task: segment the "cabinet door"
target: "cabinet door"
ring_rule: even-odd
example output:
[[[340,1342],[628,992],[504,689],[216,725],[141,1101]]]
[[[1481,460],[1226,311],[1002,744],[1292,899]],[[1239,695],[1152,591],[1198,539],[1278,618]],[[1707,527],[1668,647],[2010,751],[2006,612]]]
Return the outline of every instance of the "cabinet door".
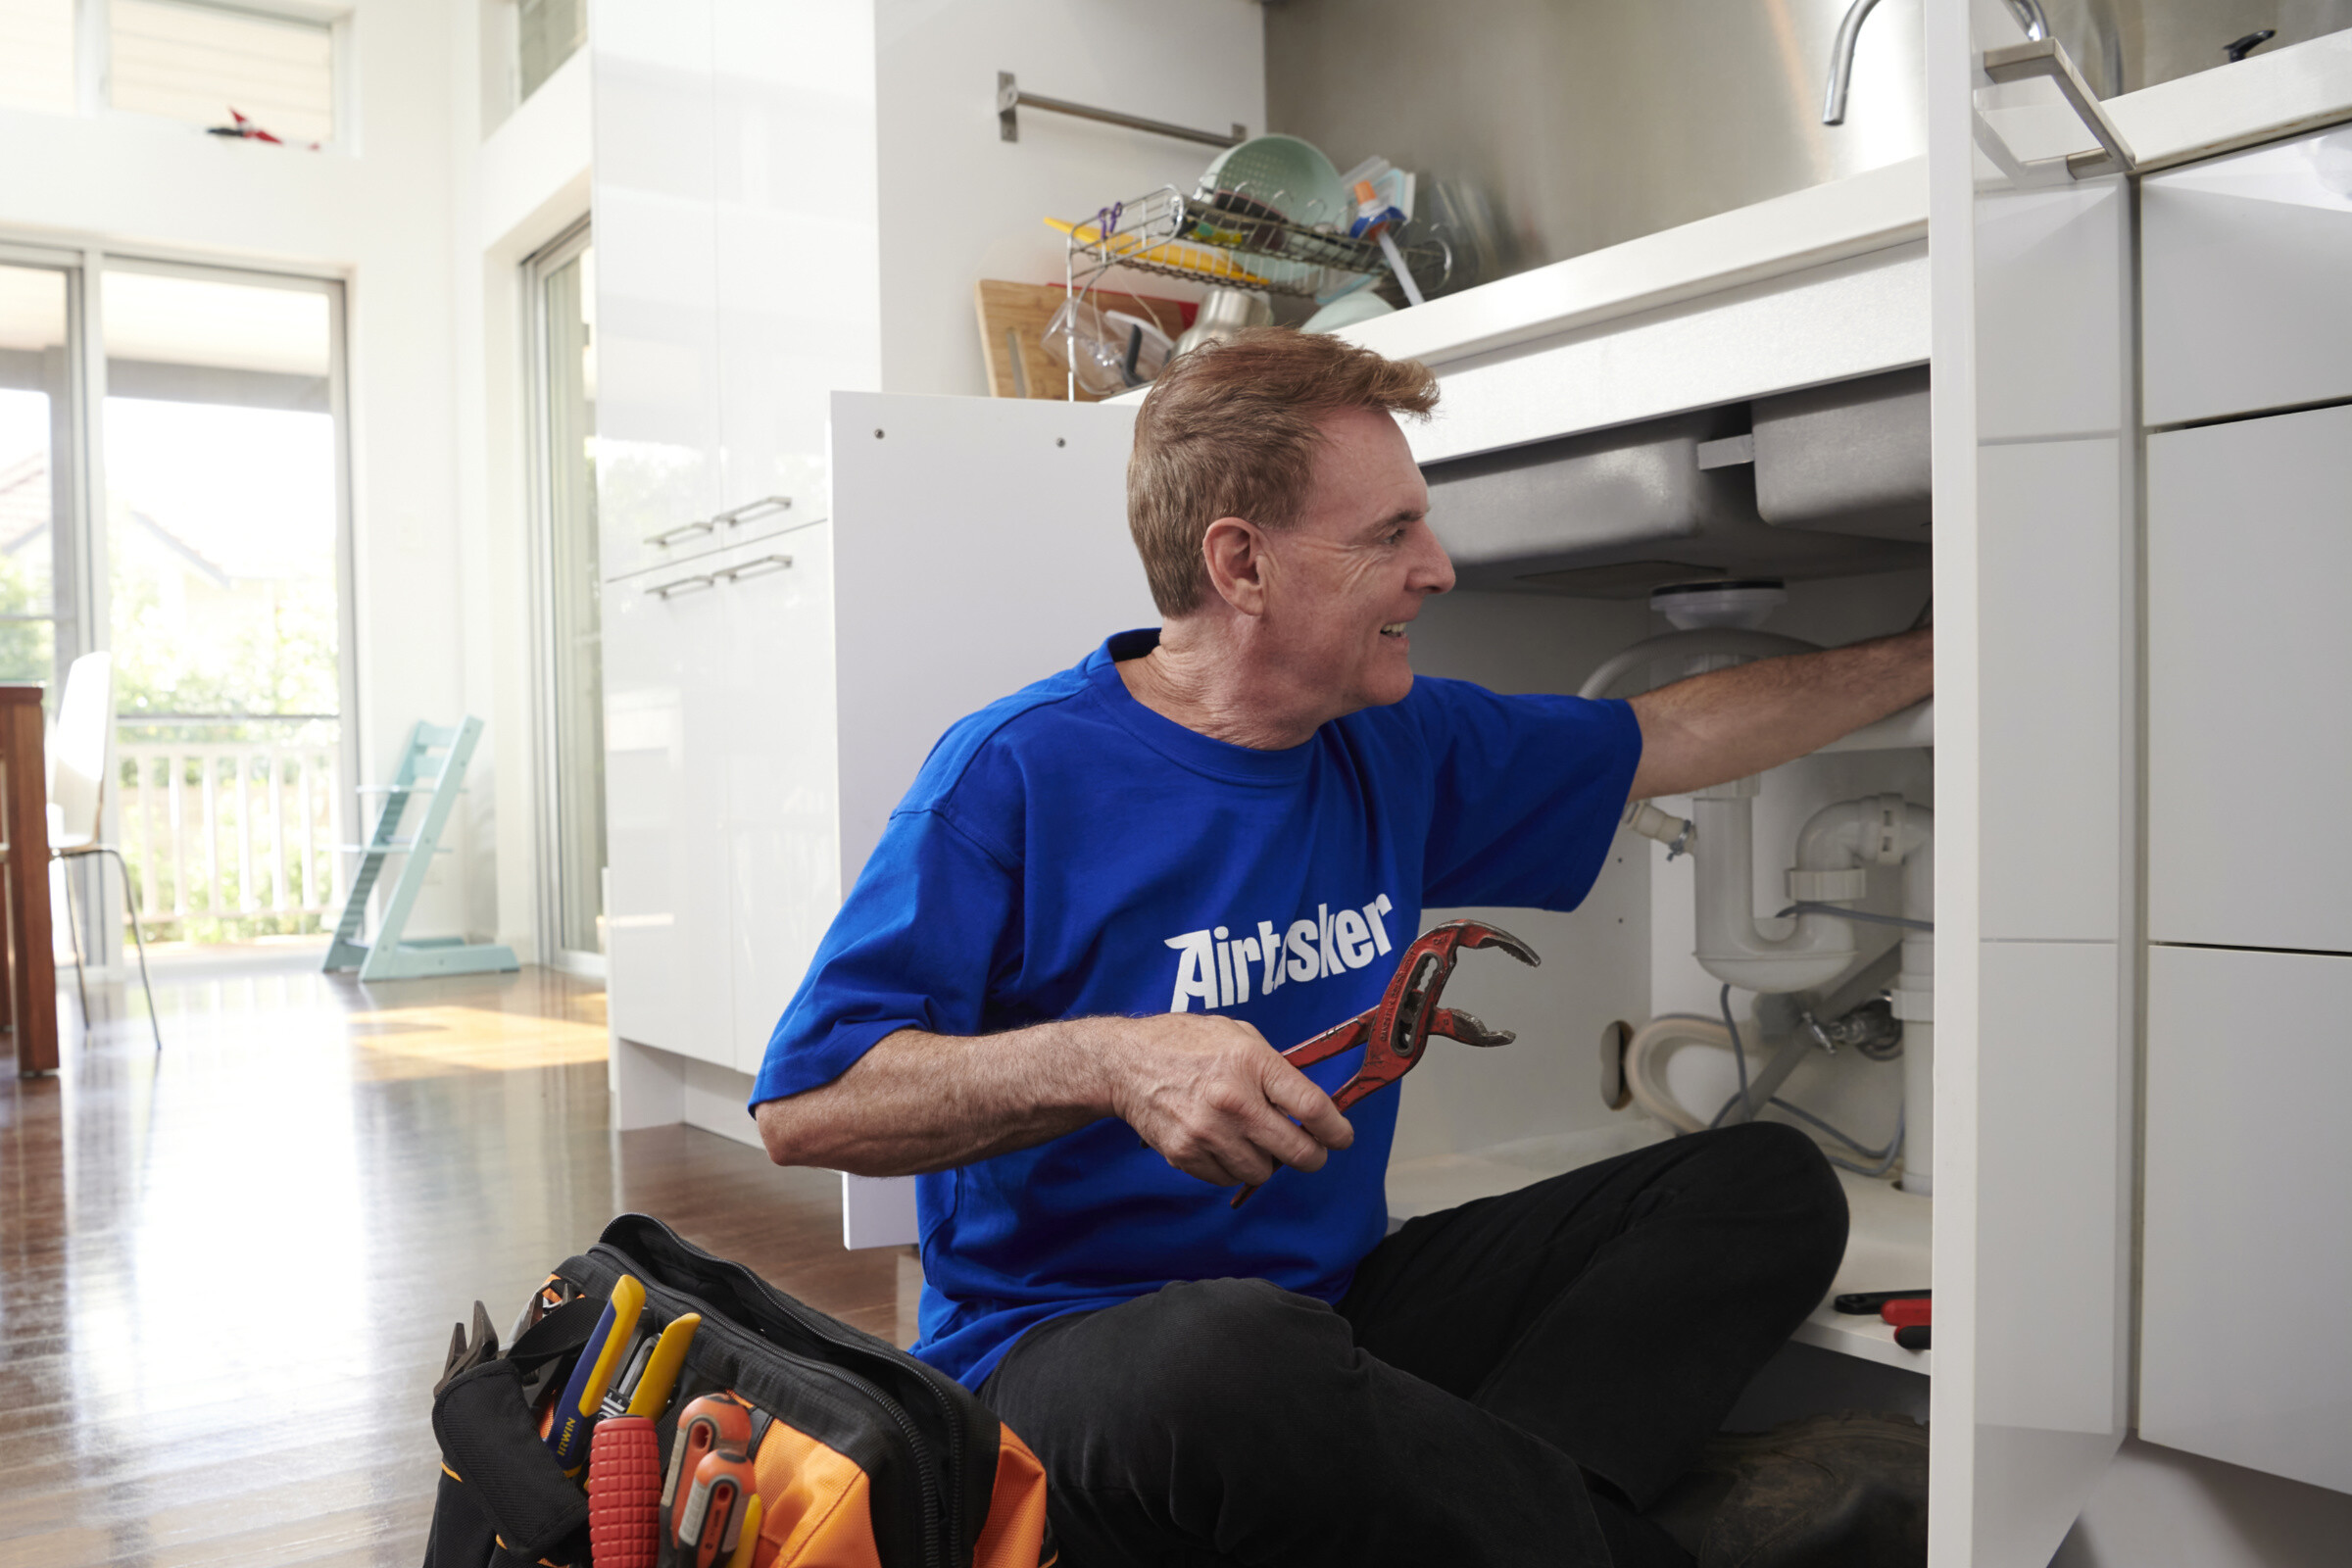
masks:
[[[840,393],[833,400],[837,711],[857,719],[841,727],[841,887],[850,887],[935,740],[955,720],[1084,658],[1111,632],[1158,623],[1125,522],[1125,469],[1136,411],[1123,405]],[[851,1248],[915,1243],[911,1180],[849,1177],[844,1184],[845,1240]]]
[[[734,1065],[723,757],[734,717],[713,675],[725,654],[724,620],[712,563],[660,568],[607,583],[604,612],[606,779],[610,879],[608,992],[612,1029],[623,1039],[706,1060]]]
[[[2342,1347],[2344,1304],[2352,1296],[2352,1142],[2343,1137],[2342,1110],[2352,1098],[2352,957],[2158,947],[2150,951],[2144,1248],[2140,1361],[2140,1435],[2149,1441],[2343,1492],[2352,1492],[2352,1357]]]
[[[716,63],[714,160],[716,374],[724,510],[753,509],[743,524],[722,521],[719,533],[829,515],[825,428],[830,391],[879,386],[874,21],[868,0],[710,0]]]
[[[2352,126],[2338,128],[2151,176],[2142,192],[2143,315],[2145,343],[2145,419],[2156,425],[2316,403],[2352,395]]]
[[[592,0],[590,36],[595,157],[592,178],[598,328],[597,445],[601,565],[609,579],[663,564],[668,552],[690,546],[703,535],[686,535],[668,549],[652,541],[712,515],[720,507],[713,139],[711,0]]]
[[[2063,155],[2095,145],[2047,79],[1994,85],[1983,70],[1985,52],[2025,41],[2006,0],[1930,7],[1931,215],[1935,229],[1933,438],[1937,684],[1936,782],[1940,866],[1936,877],[1934,1272],[1938,1304],[1930,1535],[1932,1568],[2048,1562],[2108,1466],[2127,1423],[2134,965],[2122,961],[2135,936],[2135,437],[2132,411],[2132,192],[2120,173],[2071,178]]]
[[[2335,694],[2352,662],[2352,623],[2327,606],[2330,589],[2352,573],[2352,531],[2345,528],[2346,495],[2352,493],[2352,408],[2341,407],[2158,434],[2148,440],[2149,935],[2159,942],[2352,952],[2352,821],[2331,805],[2352,773],[2352,728]],[[2276,833],[2254,825],[2264,815],[2276,822]]]
[[[756,1073],[771,1035],[841,901],[833,643],[831,525],[820,523],[779,534],[730,560],[719,595],[725,622],[725,650],[712,675],[724,688],[733,722],[725,762],[731,900],[734,1066]]]

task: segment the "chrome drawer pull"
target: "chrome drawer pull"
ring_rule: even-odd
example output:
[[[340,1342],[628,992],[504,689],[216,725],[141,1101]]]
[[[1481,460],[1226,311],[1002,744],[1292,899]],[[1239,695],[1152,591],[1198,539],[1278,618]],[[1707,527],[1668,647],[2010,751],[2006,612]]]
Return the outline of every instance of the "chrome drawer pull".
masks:
[[[712,574],[702,574],[674,580],[644,590],[648,595],[665,600],[679,594],[699,591],[715,587],[719,576]]]
[[[700,534],[708,534],[713,531],[717,518],[690,522],[648,537],[645,542],[649,545],[665,548],[674,541]]]
[[[788,555],[767,555],[742,564],[717,574],[731,581],[760,576],[790,568],[793,564],[793,558]]]
[[[758,499],[717,514],[713,520],[731,527],[771,513],[789,511],[793,505],[792,498],[785,496],[770,496]]]

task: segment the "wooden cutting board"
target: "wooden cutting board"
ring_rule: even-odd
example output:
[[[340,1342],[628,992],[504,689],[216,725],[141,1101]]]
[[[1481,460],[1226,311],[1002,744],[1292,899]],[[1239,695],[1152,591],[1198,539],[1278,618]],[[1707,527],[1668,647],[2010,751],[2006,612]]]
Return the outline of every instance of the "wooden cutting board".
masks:
[[[981,341],[992,396],[1064,400],[1068,394],[1067,368],[1042,344],[1042,335],[1067,293],[1061,285],[981,280],[975,284],[975,303]],[[1172,341],[1190,325],[1198,310],[1194,302],[1096,290],[1087,291],[1086,300],[1101,310],[1117,310],[1156,322]],[[1096,396],[1078,388],[1078,401],[1097,401]]]

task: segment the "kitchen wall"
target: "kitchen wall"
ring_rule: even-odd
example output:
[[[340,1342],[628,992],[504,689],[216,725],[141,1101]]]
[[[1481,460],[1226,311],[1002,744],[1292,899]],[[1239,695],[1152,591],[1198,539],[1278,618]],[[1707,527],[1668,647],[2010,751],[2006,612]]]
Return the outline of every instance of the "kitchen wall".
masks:
[[[356,643],[361,775],[386,777],[416,718],[451,719],[464,710],[463,640],[451,602],[464,565],[457,502],[452,240],[453,82],[448,70],[453,14],[449,0],[368,0],[344,26],[349,91],[336,149],[320,153],[210,137],[194,126],[105,113],[88,118],[0,109],[0,141],[14,150],[0,194],[0,234],[45,244],[96,243],[236,265],[297,268],[347,279]],[[471,832],[459,832],[455,867],[437,872],[412,917],[411,934],[483,934],[491,911],[470,906],[464,866],[478,847]]]
[[[1169,183],[1190,191],[1215,148],[1034,110],[1021,111],[1018,142],[1001,141],[995,102],[997,73],[1009,72],[1030,91],[1220,132],[1237,121],[1257,134],[1266,128],[1264,20],[1279,11],[1250,0],[1185,0],[1179,5],[1103,4],[1101,0],[878,0],[875,10],[880,197],[883,390],[984,395],[987,389],[971,295],[975,279],[1061,282],[1065,239],[1041,221],[1048,215],[1075,220]],[[1189,299],[1200,291],[1176,281],[1114,272],[1105,287]]]
[[[1484,276],[1522,270],[1925,153],[1921,0],[1894,0],[1874,10],[1861,31],[1844,123],[1819,123],[1832,43],[1851,0],[1462,0],[1441,7],[1400,0],[1286,0],[1265,8],[1266,99],[1271,127],[1317,142],[1343,169],[1373,152],[1456,188],[1454,205],[1477,219],[1453,223],[1456,248],[1478,251],[1482,227],[1493,237]],[[2352,26],[2352,0],[2041,0],[2053,29],[2100,96],[2109,97],[2224,65],[2224,45],[2259,28],[2276,28],[2271,51]]]

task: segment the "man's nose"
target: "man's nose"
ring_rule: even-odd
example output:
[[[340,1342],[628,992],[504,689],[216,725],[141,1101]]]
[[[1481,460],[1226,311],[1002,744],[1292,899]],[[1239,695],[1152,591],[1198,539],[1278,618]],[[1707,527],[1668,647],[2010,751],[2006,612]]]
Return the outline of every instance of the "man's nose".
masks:
[[[1421,559],[1415,563],[1413,587],[1431,594],[1444,594],[1455,587],[1456,575],[1448,554],[1424,519],[1417,525],[1421,546]]]

